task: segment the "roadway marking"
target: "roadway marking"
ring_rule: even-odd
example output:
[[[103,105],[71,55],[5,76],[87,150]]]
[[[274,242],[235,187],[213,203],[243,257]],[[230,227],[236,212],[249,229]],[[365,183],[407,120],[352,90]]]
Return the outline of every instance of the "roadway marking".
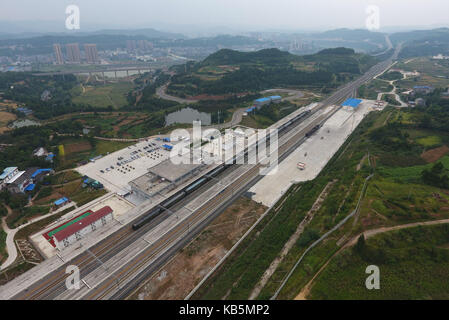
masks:
[[[59,253],[55,254],[59,257],[57,258],[61,258],[59,259],[64,263],[65,263],[64,259],[62,257]]]
[[[85,284],[88,289],[92,289],[91,288],[84,279],[80,280]]]
[[[289,143],[287,143],[286,142],[285,147],[287,147],[291,144]],[[193,221],[197,220],[197,219],[193,219]],[[59,258],[62,260],[62,257]],[[199,217],[200,217],[199,215],[198,219]],[[189,226],[188,225],[188,227],[189,227]],[[171,242],[171,241],[170,240],[170,242]],[[106,248],[106,247],[105,246],[105,248]],[[162,249],[162,248],[161,247],[161,249]]]
[[[113,219],[121,225],[122,225],[123,227],[124,223],[114,217]]]
[[[108,271],[108,269],[103,263],[95,254],[90,251],[90,249],[85,250],[96,260],[98,261],[103,268],[107,271]]]

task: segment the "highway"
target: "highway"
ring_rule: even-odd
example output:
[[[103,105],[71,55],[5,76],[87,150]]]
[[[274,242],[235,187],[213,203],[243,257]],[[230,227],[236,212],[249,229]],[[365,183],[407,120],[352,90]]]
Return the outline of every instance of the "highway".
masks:
[[[199,232],[231,203],[260,179],[259,171],[261,164],[247,168],[246,172],[240,176],[215,197],[205,203],[188,217],[173,228],[169,230],[156,242],[150,244],[141,252],[121,267],[110,272],[108,277],[98,285],[92,288],[84,286],[77,292],[68,292],[65,287],[65,267],[70,264],[80,267],[82,279],[99,268],[104,268],[105,263],[124,251],[137,241],[141,240],[143,235],[156,226],[169,216],[216,182],[212,180],[204,186],[175,206],[162,214],[150,223],[134,232],[129,225],[107,238],[54,272],[33,284],[32,286],[16,295],[13,299],[59,299],[63,298],[82,299],[114,299],[125,298],[147,277],[157,270],[179,249]],[[320,110],[331,105],[335,105],[354,95],[357,88],[388,68],[391,64],[392,60],[396,58],[400,48],[399,46],[391,58],[376,65],[363,75],[352,82],[339,88],[336,92],[323,101]],[[300,145],[305,139],[305,134],[316,125],[324,123],[339,108],[335,107],[329,114],[324,114],[299,131],[295,125],[281,138],[286,140],[279,148],[280,160],[288,155]],[[221,174],[228,175],[236,170],[241,170],[242,166],[233,166]]]

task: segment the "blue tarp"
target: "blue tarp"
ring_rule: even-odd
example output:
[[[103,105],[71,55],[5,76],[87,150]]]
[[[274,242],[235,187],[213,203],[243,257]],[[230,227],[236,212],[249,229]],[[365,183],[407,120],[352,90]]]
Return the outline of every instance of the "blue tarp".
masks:
[[[256,107],[252,107],[244,111],[248,113],[253,111],[257,108]]]
[[[61,198],[55,201],[54,204],[58,206],[63,204],[67,202],[68,200],[68,198],[64,197],[62,198]]]
[[[262,102],[260,103],[270,101],[272,100],[269,98],[262,98],[255,100],[256,104],[258,102]]]
[[[170,138],[163,138],[163,141],[166,142],[170,142]]]
[[[35,184],[29,184],[25,189],[25,191],[30,191],[34,190],[35,186]]]
[[[344,106],[349,106],[355,108],[359,106],[359,104],[363,101],[359,99],[355,99],[351,98],[349,99],[348,99],[341,105]]]
[[[161,146],[167,150],[172,150],[173,148],[173,146],[165,144]]]
[[[32,175],[31,178],[33,178],[33,179],[38,175],[44,172],[51,172],[52,169],[40,169],[36,170]]]

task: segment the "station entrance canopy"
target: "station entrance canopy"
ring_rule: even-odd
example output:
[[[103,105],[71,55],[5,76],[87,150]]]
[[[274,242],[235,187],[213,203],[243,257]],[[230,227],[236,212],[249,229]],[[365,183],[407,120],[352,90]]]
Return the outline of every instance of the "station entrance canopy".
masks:
[[[354,108],[357,108],[360,104],[363,101],[359,99],[349,98],[351,99],[347,99],[341,106],[345,107],[346,106]]]

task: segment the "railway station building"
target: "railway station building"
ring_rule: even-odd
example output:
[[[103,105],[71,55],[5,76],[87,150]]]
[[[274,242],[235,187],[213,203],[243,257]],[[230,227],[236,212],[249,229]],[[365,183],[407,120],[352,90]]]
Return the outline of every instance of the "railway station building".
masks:
[[[60,251],[72,244],[82,239],[87,234],[93,232],[109,223],[109,222],[113,220],[113,211],[110,206],[106,206],[94,212],[89,211],[68,223],[61,225],[52,236],[56,248]]]
[[[191,179],[199,174],[207,166],[204,164],[189,164],[181,163],[177,164],[173,163],[174,156],[173,158],[168,159],[149,169],[147,173],[135,179],[129,183],[132,191],[141,198],[148,199],[157,195],[166,193],[174,189],[181,184]],[[179,155],[175,157],[182,158]]]

